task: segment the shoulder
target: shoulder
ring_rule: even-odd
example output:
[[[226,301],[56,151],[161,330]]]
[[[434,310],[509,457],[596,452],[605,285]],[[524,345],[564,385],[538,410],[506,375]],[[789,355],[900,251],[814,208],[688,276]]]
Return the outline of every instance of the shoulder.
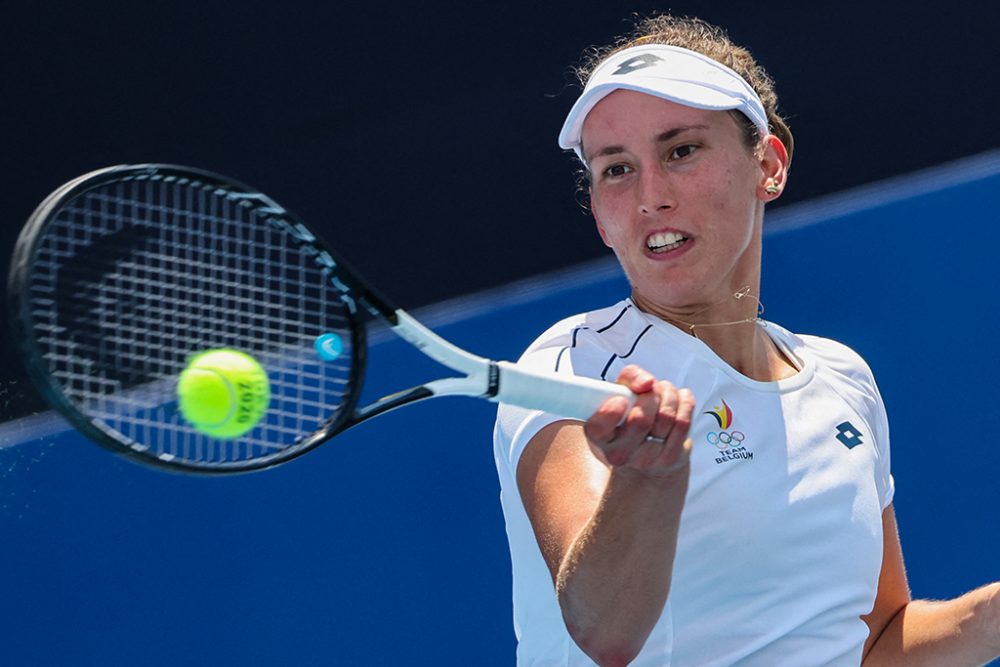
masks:
[[[869,395],[877,394],[873,371],[863,357],[851,347],[837,340],[810,334],[795,334],[779,326],[767,323],[777,333],[776,337],[787,345],[796,356],[807,358],[816,364],[817,371],[824,375],[836,377]]]
[[[620,345],[618,340],[637,327],[636,309],[628,299],[611,306],[571,316],[557,322],[537,337],[516,362],[518,366],[538,371],[595,378],[600,378],[609,358]],[[564,418],[553,414],[502,404],[498,408],[495,443],[498,460],[507,460],[512,471],[523,449],[532,436],[548,424]]]
[[[826,367],[836,372],[852,378],[857,381],[871,382],[873,378],[873,373],[870,367],[863,357],[852,348],[841,342],[827,338],[809,335],[801,335],[800,337],[809,351]]]
[[[534,358],[547,355],[545,351],[569,349],[575,350],[592,348],[613,349],[617,347],[620,341],[632,336],[635,329],[643,325],[644,320],[630,300],[626,299],[611,306],[582,313],[561,320],[544,331],[525,351],[518,363],[529,363]]]

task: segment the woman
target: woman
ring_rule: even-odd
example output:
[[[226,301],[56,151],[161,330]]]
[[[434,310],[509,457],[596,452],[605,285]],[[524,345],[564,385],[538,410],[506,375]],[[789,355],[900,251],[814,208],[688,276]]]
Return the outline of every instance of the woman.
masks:
[[[495,444],[514,570],[514,599],[519,665],[740,665],[979,664],[1000,654],[1000,625],[993,584],[949,602],[910,601],[892,505],[887,418],[872,375],[862,358],[837,342],[793,334],[758,318],[763,212],[785,187],[793,138],[778,114],[772,82],[746,51],[732,44],[721,30],[699,20],[660,16],[642,22],[630,39],[597,54],[582,78],[586,84],[560,134],[561,147],[574,149],[586,169],[593,216],[602,239],[615,252],[632,288],[629,300],[557,323],[527,350],[521,365],[619,381],[638,395],[635,405],[611,398],[585,423],[505,406],[499,411]]]

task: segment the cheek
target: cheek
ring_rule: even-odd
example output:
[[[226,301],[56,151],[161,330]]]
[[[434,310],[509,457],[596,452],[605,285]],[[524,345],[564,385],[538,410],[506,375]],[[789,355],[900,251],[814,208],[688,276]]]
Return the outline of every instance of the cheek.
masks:
[[[696,195],[701,201],[708,202],[714,214],[722,219],[734,222],[742,220],[746,222],[748,227],[752,227],[755,201],[753,184],[748,184],[744,173],[732,169],[723,172],[715,177],[705,179],[699,183]]]
[[[621,208],[620,203],[611,198],[597,194],[591,190],[590,199],[590,205],[591,211],[602,239],[608,247],[613,246],[621,230]]]

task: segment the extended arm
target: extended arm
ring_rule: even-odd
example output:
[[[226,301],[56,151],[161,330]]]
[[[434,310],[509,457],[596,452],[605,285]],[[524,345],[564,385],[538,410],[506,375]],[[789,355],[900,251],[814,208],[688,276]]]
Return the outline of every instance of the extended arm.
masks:
[[[884,554],[877,598],[872,613],[864,618],[870,627],[870,637],[866,646],[865,667],[878,667],[884,665],[905,665],[914,667],[947,665],[951,667],[982,665],[1000,655],[1000,583],[990,584],[949,601],[911,600],[907,582],[893,508],[889,506],[883,514]]]
[[[626,665],[639,653],[662,611],[669,591],[680,514],[687,487],[689,450],[687,432],[695,402],[689,392],[677,390],[667,383],[655,383],[652,377],[634,366],[624,370],[619,380],[641,396],[627,416],[625,400],[611,399],[582,427],[578,422],[557,422],[540,431],[527,446],[518,466],[518,486],[544,557],[551,572],[567,629],[578,645],[600,665]],[[646,440],[647,435],[663,438],[664,442]]]

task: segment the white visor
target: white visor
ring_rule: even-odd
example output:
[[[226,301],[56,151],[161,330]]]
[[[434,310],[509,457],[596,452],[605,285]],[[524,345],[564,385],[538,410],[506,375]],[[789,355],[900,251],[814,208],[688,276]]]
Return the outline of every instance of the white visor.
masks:
[[[568,114],[559,136],[560,148],[575,150],[580,159],[584,160],[582,149],[582,129],[587,115],[601,99],[618,89],[627,89],[645,93],[689,107],[711,110],[739,110],[753,122],[763,137],[769,133],[766,112],[756,92],[741,76],[728,67],[704,55],[684,48],[665,45],[652,44],[632,47],[613,54],[602,62],[591,75],[582,93]]]

